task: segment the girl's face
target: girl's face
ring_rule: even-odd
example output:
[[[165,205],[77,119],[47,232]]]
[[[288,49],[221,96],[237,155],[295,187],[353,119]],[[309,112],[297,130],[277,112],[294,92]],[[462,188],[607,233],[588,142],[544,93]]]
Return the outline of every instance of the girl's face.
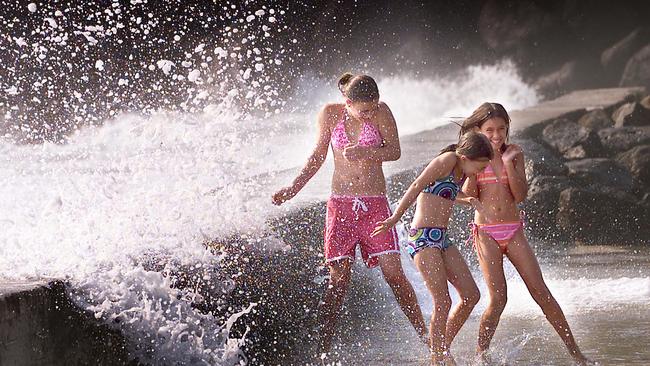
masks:
[[[461,168],[466,175],[472,175],[480,172],[488,166],[489,162],[488,158],[484,158],[473,160],[463,155],[460,156],[461,164]]]
[[[494,150],[498,151],[506,141],[507,137],[508,130],[508,126],[504,118],[500,117],[493,117],[488,119],[484,122],[480,128],[477,128],[477,132],[484,134],[490,141]]]
[[[348,99],[346,103],[349,112],[355,119],[367,120],[375,118],[377,112],[379,107],[378,101],[364,102],[354,102]]]

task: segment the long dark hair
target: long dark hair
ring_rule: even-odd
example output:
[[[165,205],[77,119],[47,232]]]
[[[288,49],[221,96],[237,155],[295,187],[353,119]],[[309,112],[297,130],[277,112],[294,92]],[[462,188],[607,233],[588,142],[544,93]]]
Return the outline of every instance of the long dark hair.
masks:
[[[473,131],[475,127],[480,129],[485,122],[490,118],[499,117],[505,120],[507,130],[506,135],[506,143],[503,144],[500,149],[502,153],[506,151],[509,134],[510,124],[510,118],[504,107],[498,103],[491,103],[487,102],[482,104],[468,117],[462,122],[459,137],[470,131]]]
[[[447,152],[454,152],[457,154],[466,156],[469,160],[477,160],[483,158],[490,160],[494,157],[494,152],[491,143],[485,135],[472,131],[471,131],[461,135],[458,144],[452,144],[444,148],[440,151],[440,155]]]
[[[378,87],[374,79],[367,75],[354,75],[350,73],[345,73],[339,78],[338,87],[342,94],[347,98],[354,102],[371,102],[379,100],[379,92]]]

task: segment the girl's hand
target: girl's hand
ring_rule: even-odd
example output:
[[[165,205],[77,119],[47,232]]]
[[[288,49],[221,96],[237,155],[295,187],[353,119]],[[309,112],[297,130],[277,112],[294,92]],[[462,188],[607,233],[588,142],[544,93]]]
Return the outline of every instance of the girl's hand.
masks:
[[[520,146],[516,144],[515,144],[508,145],[507,150],[503,153],[502,157],[503,161],[508,162],[512,162],[516,156],[522,153],[523,152]]]
[[[297,191],[292,187],[285,187],[273,194],[272,199],[272,203],[276,205],[280,205],[294,197],[297,193]]]
[[[481,214],[483,215],[484,213],[484,207],[480,200],[475,197],[470,197],[469,196],[468,201],[474,208],[476,210]]]
[[[392,216],[387,219],[381,222],[378,222],[376,227],[372,233],[371,232],[371,237],[373,237],[385,232],[391,229],[399,220],[399,218],[394,216]]]
[[[352,161],[356,160],[360,160],[364,157],[365,153],[364,148],[356,144],[349,143],[344,147],[343,152],[343,156],[348,160]]]

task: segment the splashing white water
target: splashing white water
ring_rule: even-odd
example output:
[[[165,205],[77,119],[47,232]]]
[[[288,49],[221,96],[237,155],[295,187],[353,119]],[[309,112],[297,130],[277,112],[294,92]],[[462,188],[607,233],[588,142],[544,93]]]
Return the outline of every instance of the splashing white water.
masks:
[[[19,146],[6,142],[0,143],[0,183],[5,188],[0,196],[2,231],[0,235],[0,278],[18,280],[48,278],[66,278],[70,283],[77,302],[123,332],[134,343],[132,352],[145,360],[163,362],[235,364],[244,357],[239,350],[240,339],[230,337],[230,327],[236,318],[251,309],[242,309],[221,327],[212,315],[198,313],[185,297],[193,294],[170,288],[169,273],[181,266],[202,265],[218,269],[221,258],[210,254],[202,244],[205,240],[226,237],[237,232],[260,232],[265,230],[265,220],[279,212],[269,202],[270,193],[284,182],[274,181],[274,171],[296,167],[303,163],[314,140],[316,111],[322,101],[311,103],[305,113],[279,113],[267,119],[254,119],[240,113],[227,99],[221,104],[208,106],[200,113],[160,112],[149,117],[132,114],[120,115],[98,127],[83,128],[71,137],[66,145],[50,144]],[[536,100],[527,86],[519,83],[517,73],[508,74],[508,66],[470,68],[460,80],[414,80],[404,76],[378,80],[385,99],[393,109],[403,134],[433,127],[436,123],[427,123],[454,111],[466,113],[480,101],[499,99],[488,95],[488,89],[462,98],[454,98],[453,88],[477,91],[477,86],[501,69],[500,81],[509,75],[515,81],[500,101],[507,105],[523,106]],[[145,263],[157,259],[164,270],[147,270]],[[329,90],[322,94],[335,96],[329,101],[338,99],[337,93]],[[430,94],[438,94],[440,103],[430,101]]]

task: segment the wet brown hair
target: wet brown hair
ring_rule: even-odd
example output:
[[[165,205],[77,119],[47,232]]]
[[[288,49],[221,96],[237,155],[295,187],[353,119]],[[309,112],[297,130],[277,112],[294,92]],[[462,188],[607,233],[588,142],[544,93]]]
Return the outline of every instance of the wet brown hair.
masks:
[[[370,102],[379,100],[379,92],[378,87],[374,79],[367,75],[354,75],[350,73],[345,73],[338,79],[338,88],[344,96],[354,102]]]
[[[474,129],[476,127],[480,129],[487,120],[491,118],[498,117],[504,119],[507,128],[506,137],[506,143],[504,143],[500,149],[502,153],[506,150],[509,135],[510,123],[510,118],[504,107],[498,103],[491,103],[487,102],[480,105],[470,116],[465,119],[461,125],[461,129],[459,133],[459,137]]]
[[[493,158],[494,154],[491,143],[486,136],[478,132],[470,131],[470,132],[463,134],[460,138],[458,143],[450,145],[441,150],[440,154],[452,151],[459,155],[464,155],[470,160],[478,160],[484,158],[490,160]]]

